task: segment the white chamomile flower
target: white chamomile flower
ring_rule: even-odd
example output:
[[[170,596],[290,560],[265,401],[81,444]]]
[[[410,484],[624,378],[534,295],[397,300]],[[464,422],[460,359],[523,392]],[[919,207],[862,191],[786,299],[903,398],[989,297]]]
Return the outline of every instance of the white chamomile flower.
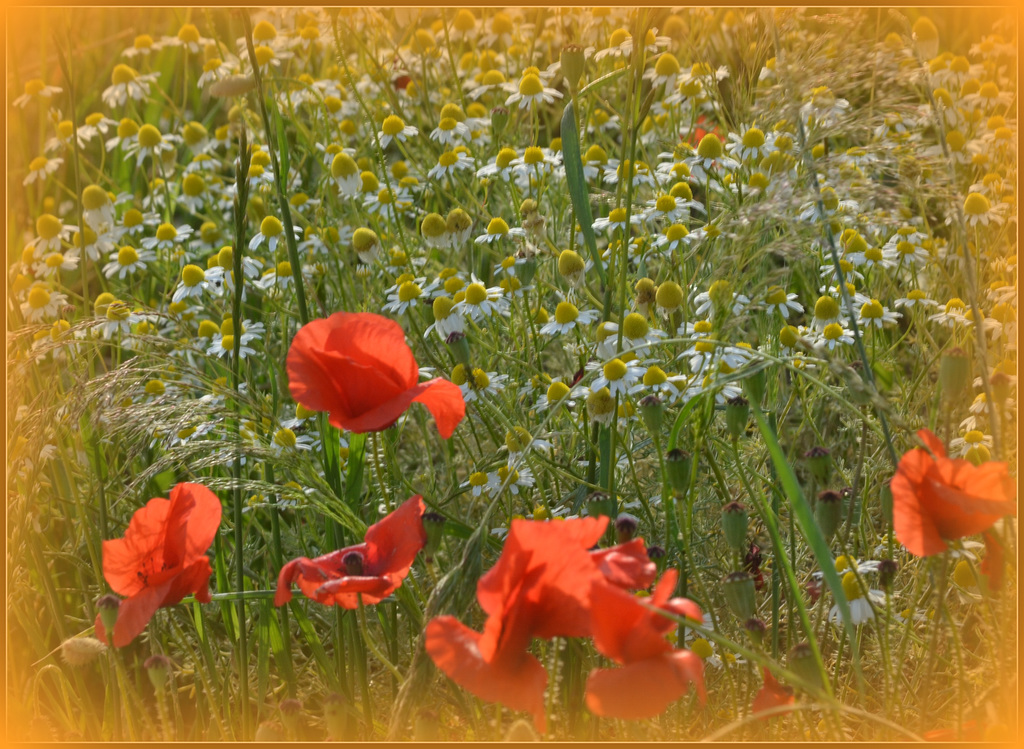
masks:
[[[591,370],[600,370],[600,374],[593,380],[590,386],[591,391],[599,391],[603,388],[607,387],[612,396],[618,395],[625,396],[638,392],[644,388],[642,380],[646,368],[638,361],[633,359],[625,363],[621,358],[616,358],[602,365],[595,362],[587,364],[587,368]]]
[[[859,626],[873,620],[875,616],[873,605],[885,605],[885,594],[881,591],[864,589],[862,579],[858,579],[858,575],[851,570],[846,572],[842,578],[843,593],[848,603],[851,622],[854,626]],[[843,616],[837,603],[831,609],[829,613],[829,621],[835,626],[839,627],[844,623]]]
[[[232,356],[235,343],[235,335],[228,334],[215,337],[206,351],[207,355],[214,356],[220,358]],[[256,354],[256,350],[239,342],[239,357],[243,359]]]
[[[465,297],[453,306],[453,311],[461,315],[469,317],[478,322],[494,314],[509,315],[508,302],[504,297],[504,291],[499,287],[487,287],[473,274],[472,281],[465,289]]]
[[[556,89],[545,87],[539,75],[534,73],[527,73],[520,81],[517,91],[509,96],[505,101],[505,106],[510,106],[518,102],[518,109],[531,108],[537,106],[541,103],[550,104],[557,98],[562,98],[562,94]]]
[[[411,126],[407,126],[403,120],[396,115],[388,115],[384,120],[378,135],[381,148],[385,148],[390,144],[392,140],[396,140],[401,143],[405,143],[409,138],[419,134],[418,128]]]
[[[502,239],[511,237],[520,238],[525,237],[526,231],[520,227],[510,228],[505,220],[500,217],[494,217],[489,222],[485,234],[480,235],[475,238],[475,243],[480,244],[486,243],[491,244]]]
[[[938,307],[938,303],[928,298],[925,292],[919,289],[913,289],[908,292],[906,297],[896,299],[894,304],[896,308],[905,309],[912,309],[918,306],[925,310]]]
[[[210,283],[223,276],[223,269],[217,266],[206,271],[196,265],[188,264],[181,270],[181,279],[172,296],[172,302],[176,303],[189,298],[201,297],[203,292],[209,287]]]
[[[874,327],[880,329],[888,325],[896,324],[901,316],[902,317],[901,313],[892,311],[885,307],[876,299],[872,299],[862,305],[858,318],[858,324],[867,327]]]
[[[109,107],[113,108],[123,106],[129,98],[137,102],[141,101],[150,94],[150,85],[158,79],[160,73],[140,74],[133,68],[124,64],[119,64],[114,67],[111,76],[111,85],[103,91],[101,97],[103,102]]]
[[[22,184],[26,186],[33,183],[37,180],[43,182],[58,169],[63,163],[63,158],[51,158],[44,156],[39,156],[32,160],[29,165],[29,171]]]
[[[67,302],[67,297],[62,293],[53,290],[46,282],[36,282],[29,288],[24,301],[20,307],[23,316],[27,322],[36,323],[55,318],[61,309]]]
[[[833,351],[838,347],[852,345],[854,342],[853,332],[838,323],[830,323],[823,328],[820,333],[816,345],[817,348]]]
[[[433,130],[430,135],[430,139],[440,143],[445,146],[451,147],[466,140],[470,133],[470,129],[464,122],[460,122],[452,117],[445,117],[440,120],[438,127]]]
[[[136,167],[140,167],[147,156],[151,156],[155,160],[160,160],[165,152],[171,152],[175,150],[177,144],[181,142],[181,137],[174,134],[162,134],[154,125],[146,124],[140,127],[134,141],[128,146],[123,148],[126,160],[135,155]]]
[[[429,170],[427,175],[429,179],[438,180],[447,175],[448,176],[454,175],[458,170],[470,170],[474,169],[474,163],[471,157],[461,150],[455,151],[446,151],[439,155],[437,164]]]
[[[116,275],[119,279],[123,279],[128,275],[145,270],[147,263],[156,261],[156,256],[154,252],[146,250],[139,251],[128,245],[120,247],[115,253],[110,254],[110,262],[104,266],[104,273],[107,278],[112,278]]]
[[[515,470],[507,465],[499,467],[497,471],[488,474],[491,494],[496,495],[504,489],[514,496],[518,496],[521,490],[534,486],[535,480],[529,468],[524,465]]]
[[[397,314],[402,314],[417,306],[426,294],[420,285],[426,280],[423,278],[406,280],[389,290],[387,298],[388,303],[384,305],[383,310]]]
[[[271,448],[276,455],[280,455],[298,451],[309,451],[313,449],[314,445],[314,441],[312,437],[307,434],[301,434],[297,435],[291,428],[282,425],[282,428],[275,432],[271,441]]]
[[[765,299],[766,309],[769,313],[774,312],[778,312],[783,318],[788,320],[790,314],[801,314],[804,310],[803,306],[797,301],[798,295],[794,293],[787,293],[781,286],[772,286],[767,292]]]
[[[579,325],[588,325],[597,320],[600,314],[597,310],[579,310],[575,305],[568,301],[560,301],[556,308],[554,318],[539,329],[539,334],[552,336],[567,334]]]
[[[13,101],[13,105],[20,108],[26,107],[28,103],[34,99],[44,100],[49,101],[55,95],[62,92],[62,88],[56,86],[46,85],[41,79],[31,79],[24,84],[24,93]]]
[[[748,127],[741,124],[740,131],[729,133],[726,148],[739,162],[758,161],[767,155],[768,139],[764,131],[754,126]]]
[[[982,446],[990,451],[993,446],[993,438],[979,430],[974,429],[967,432],[962,436],[950,440],[950,451],[953,456],[962,458],[967,457],[971,450],[977,450]]]

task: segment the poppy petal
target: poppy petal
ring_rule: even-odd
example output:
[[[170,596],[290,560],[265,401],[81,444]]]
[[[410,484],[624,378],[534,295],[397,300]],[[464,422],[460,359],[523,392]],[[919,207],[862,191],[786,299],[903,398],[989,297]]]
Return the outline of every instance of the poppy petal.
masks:
[[[373,313],[354,313],[338,312],[326,319],[331,328],[325,341],[327,350],[339,351],[356,363],[374,368],[378,373],[378,378],[393,384],[396,389],[405,390],[415,385],[418,379],[418,366],[414,356],[405,339],[405,334],[401,326],[393,320]]]
[[[365,536],[366,551],[365,574],[378,577],[387,573],[399,575],[399,581],[406,576],[417,554],[426,545],[427,537],[422,521],[425,505],[421,495],[414,495],[408,499],[394,511],[369,528]]]
[[[619,587],[630,589],[644,589],[650,586],[657,574],[657,566],[649,560],[643,538],[635,538],[627,543],[590,553],[605,578]]]
[[[445,439],[449,439],[465,415],[466,405],[459,386],[447,380],[440,378],[435,378],[419,386],[423,390],[412,400],[425,406],[434,417],[440,436]]]
[[[591,672],[587,680],[586,691],[586,703],[591,712],[599,716],[632,720],[656,717],[687,691],[688,683],[679,679],[671,658],[667,653],[614,669],[597,669]]]
[[[222,520],[222,505],[220,499],[208,488],[200,484],[180,483],[171,492],[172,503],[177,492],[190,494],[195,503],[188,516],[185,553],[182,564],[189,565],[194,561],[205,556],[216,536]]]
[[[401,580],[394,580],[389,576],[382,577],[372,576],[345,576],[340,578],[329,580],[315,590],[314,597],[318,602],[329,605],[333,604],[349,609],[358,608],[359,597],[361,594],[364,605],[370,605],[378,603],[399,587]]]
[[[114,629],[113,643],[115,647],[124,647],[132,642],[145,628],[161,604],[171,586],[170,582],[160,586],[144,589],[137,594],[122,600],[118,610],[118,615]]]
[[[544,694],[547,683],[547,673],[538,660],[524,650],[504,653],[493,661],[483,660],[478,644],[482,634],[470,629],[453,617],[443,616],[434,619],[427,625],[425,647],[437,667],[460,686],[485,701],[502,703],[507,708],[532,713],[538,731],[543,733],[546,729]]]
[[[162,562],[162,550],[158,561],[154,557],[154,551],[161,548],[171,504],[167,499],[153,498],[135,512],[130,521],[123,538],[104,540],[102,546],[104,578],[113,590],[123,596],[130,596],[142,590],[146,584],[144,579],[155,571],[154,562]]]
[[[794,690],[779,683],[767,668],[763,668],[764,683],[752,702],[751,713],[756,714],[774,708],[795,703]],[[764,716],[761,720],[769,720],[772,716]]]

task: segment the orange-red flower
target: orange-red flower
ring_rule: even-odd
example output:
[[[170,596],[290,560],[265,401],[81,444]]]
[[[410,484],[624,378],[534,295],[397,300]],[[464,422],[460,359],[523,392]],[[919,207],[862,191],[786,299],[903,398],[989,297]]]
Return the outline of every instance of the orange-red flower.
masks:
[[[305,596],[325,605],[336,605],[349,609],[357,609],[360,594],[364,604],[376,604],[396,590],[409,573],[416,555],[426,544],[427,536],[421,519],[425,508],[421,495],[411,497],[398,508],[368,529],[363,543],[345,548],[311,560],[304,557],[291,560],[280,570],[274,602],[279,607],[292,599],[291,585],[294,581]]]
[[[1005,515],[1016,515],[1015,487],[1004,462],[988,462],[976,467],[964,459],[948,459],[941,441],[929,430],[920,430],[917,435],[933,454],[919,448],[911,449],[902,457],[892,483],[894,529],[897,539],[913,554],[924,557],[943,552],[947,547],[945,541],[981,533]]]
[[[591,592],[594,643],[597,650],[624,667],[616,669],[596,669],[588,676],[586,699],[588,707],[596,715],[628,719],[654,718],[686,692],[691,682],[695,684],[702,704],[705,699],[703,679],[703,663],[699,656],[685,649],[674,649],[665,636],[677,623],[644,606],[638,598],[612,585],[595,585]],[[651,607],[659,608],[679,616],[701,621],[702,614],[698,606],[688,599],[671,597],[678,577],[676,570],[667,570],[647,602]]]
[[[546,725],[544,699],[548,675],[539,661],[527,650],[533,638],[574,637],[590,636],[592,629],[591,595],[595,585],[633,587],[648,586],[656,571],[640,539],[606,550],[587,552],[598,541],[607,526],[608,518],[587,518],[556,522],[514,521],[498,563],[478,581],[477,598],[487,617],[483,632],[475,632],[450,615],[433,619],[426,628],[426,648],[436,665],[454,681],[483,700],[500,702],[510,709],[531,712],[537,729],[543,733]]]
[[[302,327],[293,340],[287,359],[290,392],[295,400],[310,411],[327,411],[331,425],[357,433],[381,431],[394,424],[413,402],[421,403],[433,414],[442,438],[449,438],[465,414],[465,403],[458,386],[440,377],[418,384],[418,365],[399,325],[390,319],[370,313],[351,313],[339,312],[327,318],[313,321]]]
[[[210,602],[208,581],[212,571],[206,552],[213,541],[220,523],[222,512],[220,500],[206,486],[181,482],[172,489],[169,499],[153,498],[133,515],[123,538],[102,541],[104,578],[115,592],[127,598],[121,602],[113,634],[113,646],[124,647],[143,631],[157,609],[179,603],[187,594],[194,594],[198,602]],[[107,631],[98,615],[95,623],[96,635],[101,641],[107,642]]]
[[[756,714],[778,707],[789,705],[795,701],[793,689],[778,682],[767,668],[763,668],[764,683],[753,700],[751,713]],[[767,720],[774,716],[762,716],[761,720]]]

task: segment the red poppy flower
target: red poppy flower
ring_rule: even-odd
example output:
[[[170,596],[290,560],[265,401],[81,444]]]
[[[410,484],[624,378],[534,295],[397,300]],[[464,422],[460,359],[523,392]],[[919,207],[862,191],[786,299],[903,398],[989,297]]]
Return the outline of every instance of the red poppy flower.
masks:
[[[510,709],[530,712],[540,733],[546,729],[544,694],[548,675],[538,660],[527,650],[533,638],[574,637],[590,636],[592,629],[591,591],[595,585],[638,587],[649,585],[656,571],[640,539],[606,550],[587,552],[603,535],[609,518],[588,518],[558,522],[514,521],[498,563],[478,581],[477,598],[488,618],[482,632],[475,632],[451,616],[437,617],[426,628],[426,649],[438,667],[462,687],[484,700],[500,702]]]
[[[287,359],[290,392],[295,400],[309,410],[329,412],[329,423],[338,428],[360,433],[381,431],[394,424],[413,402],[421,403],[433,414],[442,438],[449,438],[465,414],[465,403],[458,386],[441,378],[418,384],[418,365],[399,325],[390,319],[370,313],[351,313],[339,312],[327,318],[313,321],[302,327],[293,340]]]
[[[425,508],[420,494],[407,499],[399,508],[368,528],[363,543],[345,548],[311,560],[304,557],[291,560],[280,570],[274,604],[279,607],[292,599],[291,583],[295,582],[305,596],[325,605],[336,605],[349,609],[358,608],[360,594],[364,604],[376,604],[396,590],[408,574],[416,555],[426,544],[427,536],[421,519]]]
[[[893,518],[896,537],[911,553],[922,557],[944,552],[947,547],[945,541],[984,532],[1003,516],[1016,515],[1015,486],[1008,473],[1006,463],[988,462],[976,467],[964,459],[948,459],[941,441],[929,430],[919,430],[918,435],[935,456],[920,448],[911,449],[902,458],[890,486],[893,494]]]
[[[792,704],[795,700],[793,689],[778,682],[767,668],[763,669],[764,684],[755,697],[752,704],[752,713],[756,714],[774,708]],[[762,716],[761,720],[767,720],[774,716]]]
[[[691,681],[695,684],[702,703],[705,698],[703,679],[703,663],[698,655],[684,649],[675,649],[664,637],[677,623],[642,604],[640,599],[612,585],[597,584],[591,590],[594,644],[600,652],[623,666],[617,669],[595,669],[588,678],[586,699],[589,709],[597,715],[627,719],[654,718],[686,692]],[[667,570],[647,602],[650,606],[698,621],[703,619],[698,605],[687,599],[671,597],[679,574],[674,570]]]
[[[115,592],[126,597],[120,605],[113,635],[114,647],[126,646],[143,631],[157,609],[176,604],[189,594],[194,594],[198,602],[210,602],[208,581],[212,571],[206,552],[213,541],[220,523],[222,512],[220,500],[206,486],[181,482],[172,489],[169,499],[153,498],[133,515],[123,538],[103,541],[102,545],[104,578]],[[95,624],[97,638],[106,643],[108,635],[98,615]]]

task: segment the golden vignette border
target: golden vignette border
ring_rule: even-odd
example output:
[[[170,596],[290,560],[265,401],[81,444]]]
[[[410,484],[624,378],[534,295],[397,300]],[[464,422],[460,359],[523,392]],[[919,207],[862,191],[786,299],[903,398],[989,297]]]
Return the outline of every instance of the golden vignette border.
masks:
[[[188,8],[197,6],[134,2],[95,4],[74,2],[49,5],[5,1],[2,24],[5,52],[4,68],[8,115],[5,119],[5,140],[1,147],[5,166],[9,166],[8,135],[14,121],[9,103],[12,96],[10,68],[12,51],[11,36],[15,31],[38,31],[38,15],[40,11],[59,13],[62,9],[89,10],[143,8]],[[982,8],[953,0],[933,0],[926,4],[901,4],[897,6],[884,2],[865,2],[854,5],[825,3],[816,3],[812,6],[840,10],[846,8],[927,8],[963,9],[978,13]],[[13,643],[6,637],[3,652],[5,682],[4,693],[0,698],[0,719],[4,726],[4,745],[13,747],[32,746],[37,744],[19,740],[14,734],[15,728],[9,722],[7,654]],[[507,6],[473,0],[455,5],[432,5],[405,0],[396,0],[388,6],[410,8],[467,7],[476,9]],[[11,380],[8,363],[5,356],[6,398],[7,405],[1,417],[7,435],[9,404],[18,402],[18,383]],[[246,6],[222,0],[208,0],[206,7],[229,9],[244,7],[299,7],[310,4],[289,2]],[[10,205],[13,191],[8,180],[3,184],[5,217],[8,228],[7,253],[8,262],[14,251],[9,240],[12,235]],[[704,7],[726,8],[757,7],[789,7],[785,5],[754,0],[746,2],[719,2]],[[1024,0],[1014,2],[986,3],[983,9],[996,9],[1014,13],[1019,33],[1019,16]],[[8,524],[5,506],[5,533],[1,542],[6,566],[8,562],[7,551]],[[515,7],[546,7],[542,0],[515,3]],[[431,746],[447,742],[410,742],[397,742],[409,746]],[[601,742],[608,747],[626,747],[639,742]],[[364,7],[362,3],[331,3],[328,7]],[[1019,585],[1018,581],[1017,600],[1018,634],[1021,628]],[[198,745],[216,746],[234,742],[193,742]],[[8,443],[5,438],[5,472],[9,470]],[[594,6],[619,7],[623,3],[597,2]],[[990,746],[1020,746],[1019,739]],[[97,742],[60,742],[67,746],[92,744]],[[1018,570],[1024,557],[1024,552],[1018,544]],[[2,585],[6,599],[8,577],[5,573]],[[1019,417],[1016,425],[1019,444],[1022,431]],[[3,316],[6,327],[8,320],[8,305],[4,306]],[[108,742],[109,746],[128,746],[128,742]],[[561,742],[567,745],[584,745],[591,742]],[[863,746],[884,746],[877,742],[863,742]],[[1024,333],[1018,328],[1018,351]],[[672,7],[661,3],[650,3],[651,7]],[[739,742],[721,742],[727,746],[741,746]],[[788,742],[814,745],[825,742]],[[1018,223],[1018,248],[1022,232]],[[1018,73],[1022,62],[1018,54]],[[743,742],[742,746],[749,746],[752,742]],[[498,743],[494,742],[463,742],[468,743]],[[51,67],[56,68],[55,57]],[[1020,105],[1018,97],[1018,122]]]

